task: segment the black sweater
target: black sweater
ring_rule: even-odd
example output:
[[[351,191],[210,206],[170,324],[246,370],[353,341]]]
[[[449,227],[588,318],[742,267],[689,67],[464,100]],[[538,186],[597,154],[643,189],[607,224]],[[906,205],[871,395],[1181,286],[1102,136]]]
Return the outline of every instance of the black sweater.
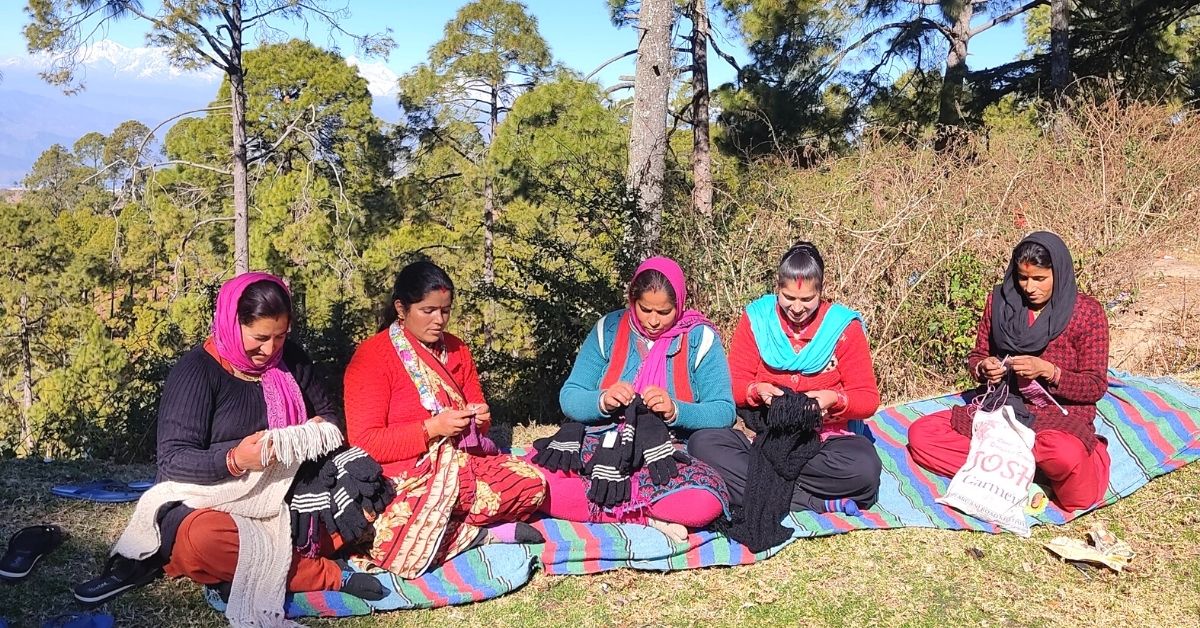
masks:
[[[265,401],[260,383],[242,380],[227,372],[201,345],[186,353],[172,369],[167,377],[159,407],[157,435],[158,481],[170,480],[193,484],[212,485],[232,477],[226,465],[226,454],[244,438],[268,427]],[[284,346],[283,362],[294,377],[303,395],[308,417],[319,416],[341,427],[342,421],[331,398],[317,379],[311,361],[298,345],[288,342]],[[164,559],[168,556],[180,523],[192,510],[179,503],[160,512]]]

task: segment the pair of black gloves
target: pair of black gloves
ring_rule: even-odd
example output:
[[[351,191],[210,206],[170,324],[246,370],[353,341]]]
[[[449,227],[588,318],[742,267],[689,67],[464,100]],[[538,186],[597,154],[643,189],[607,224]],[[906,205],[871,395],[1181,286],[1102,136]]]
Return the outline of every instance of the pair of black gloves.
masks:
[[[309,553],[315,553],[323,529],[330,533],[337,532],[348,546],[368,537],[371,526],[364,512],[364,507],[377,516],[395,499],[395,490],[392,482],[383,475],[382,467],[361,448],[344,446],[319,459],[303,463],[298,471],[288,498],[294,547]]]
[[[637,469],[646,467],[654,484],[663,485],[679,475],[678,463],[690,463],[690,457],[675,449],[667,425],[644,405],[639,394],[623,409],[623,420],[616,430],[604,434],[586,465],[582,459],[581,450],[586,426],[576,422],[565,422],[554,436],[533,442],[537,453],[533,459],[536,464],[552,471],[581,471],[591,479],[587,496],[590,501],[602,507],[613,507],[628,501],[632,495],[630,476]]]

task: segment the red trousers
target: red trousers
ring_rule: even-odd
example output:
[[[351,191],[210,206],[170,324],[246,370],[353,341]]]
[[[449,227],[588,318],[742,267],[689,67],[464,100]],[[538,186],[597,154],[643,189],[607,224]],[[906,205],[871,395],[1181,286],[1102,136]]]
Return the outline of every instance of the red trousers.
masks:
[[[189,514],[180,525],[168,564],[163,569],[169,577],[185,576],[200,584],[213,585],[223,582],[232,582],[238,559],[239,540],[236,524],[229,514],[213,510],[203,509]],[[287,590],[293,592],[333,590],[340,590],[342,570],[338,564],[327,558],[309,558],[296,553],[293,558],[287,581]]]
[[[1110,460],[1105,442],[1100,441],[1089,456],[1083,443],[1073,435],[1058,430],[1047,430],[1036,433],[1033,453],[1037,469],[1048,478],[1054,493],[1053,500],[1067,512],[1092,507],[1103,499],[1109,480]],[[940,475],[951,477],[966,464],[970,446],[970,438],[955,431],[951,425],[951,410],[945,410],[918,418],[910,427],[908,449],[913,460],[923,467]]]

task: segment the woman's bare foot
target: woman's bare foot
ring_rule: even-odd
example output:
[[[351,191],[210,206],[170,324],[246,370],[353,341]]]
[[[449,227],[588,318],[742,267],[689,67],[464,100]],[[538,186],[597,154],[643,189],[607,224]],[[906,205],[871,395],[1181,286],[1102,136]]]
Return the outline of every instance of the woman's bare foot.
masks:
[[[686,542],[688,537],[688,532],[686,527],[680,524],[662,521],[651,518],[647,518],[647,524],[663,533],[669,538],[674,541],[680,543]]]

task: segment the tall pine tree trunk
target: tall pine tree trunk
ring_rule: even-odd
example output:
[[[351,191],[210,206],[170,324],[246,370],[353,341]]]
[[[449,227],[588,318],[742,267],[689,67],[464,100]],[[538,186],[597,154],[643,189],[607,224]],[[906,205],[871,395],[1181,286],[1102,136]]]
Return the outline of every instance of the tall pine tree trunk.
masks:
[[[482,165],[484,170],[483,193],[483,215],[484,261],[483,276],[485,287],[492,288],[495,282],[494,239],[494,228],[496,212],[494,182],[490,173],[488,159]],[[490,98],[489,132],[488,143],[494,141],[500,115],[498,87],[492,86]],[[486,348],[491,346],[495,315],[495,308],[492,296],[489,293],[487,307],[484,313],[482,330]]]
[[[958,14],[954,17],[949,36],[949,48],[943,82],[939,95],[938,129],[934,147],[940,151],[955,147],[961,139],[963,119],[961,112],[968,70],[967,61],[968,47],[971,36],[971,22],[973,15],[973,3],[969,0],[965,0],[957,5]]]
[[[230,2],[230,16],[236,27],[230,29],[230,67],[226,70],[230,81],[232,106],[232,164],[234,219],[234,260],[235,274],[241,274],[249,271],[248,212],[249,193],[248,186],[245,114],[246,110],[246,97],[242,54],[241,1]]]
[[[709,91],[707,67],[707,43],[709,28],[706,0],[692,0],[692,64],[693,90],[692,113],[693,137],[693,187],[692,200],[693,208],[700,216],[710,216],[712,212],[712,201],[713,191],[709,118]]]
[[[495,278],[494,265],[494,239],[495,205],[494,183],[487,167],[487,159],[482,165],[484,170],[483,185],[483,204],[484,260],[483,276],[485,284],[489,287],[493,286]],[[492,88],[490,97],[489,136],[488,142],[493,141],[498,126],[499,110],[497,88]]]
[[[22,454],[27,456],[33,454],[34,445],[30,420],[31,409],[33,404],[33,393],[31,340],[32,330],[29,325],[28,312],[28,294],[22,293],[20,300],[20,329],[19,338],[21,354],[21,383],[22,395],[20,439]]]
[[[674,76],[672,65],[672,29],[675,16],[673,0],[641,0],[638,21],[639,41],[634,83],[634,91],[629,148],[629,186],[637,196],[640,216],[644,229],[640,243],[643,255],[649,255],[657,248],[660,234],[667,139],[668,99]]]
[[[1069,27],[1070,0],[1051,0],[1051,88],[1056,99],[1062,97],[1070,81],[1070,50]]]

